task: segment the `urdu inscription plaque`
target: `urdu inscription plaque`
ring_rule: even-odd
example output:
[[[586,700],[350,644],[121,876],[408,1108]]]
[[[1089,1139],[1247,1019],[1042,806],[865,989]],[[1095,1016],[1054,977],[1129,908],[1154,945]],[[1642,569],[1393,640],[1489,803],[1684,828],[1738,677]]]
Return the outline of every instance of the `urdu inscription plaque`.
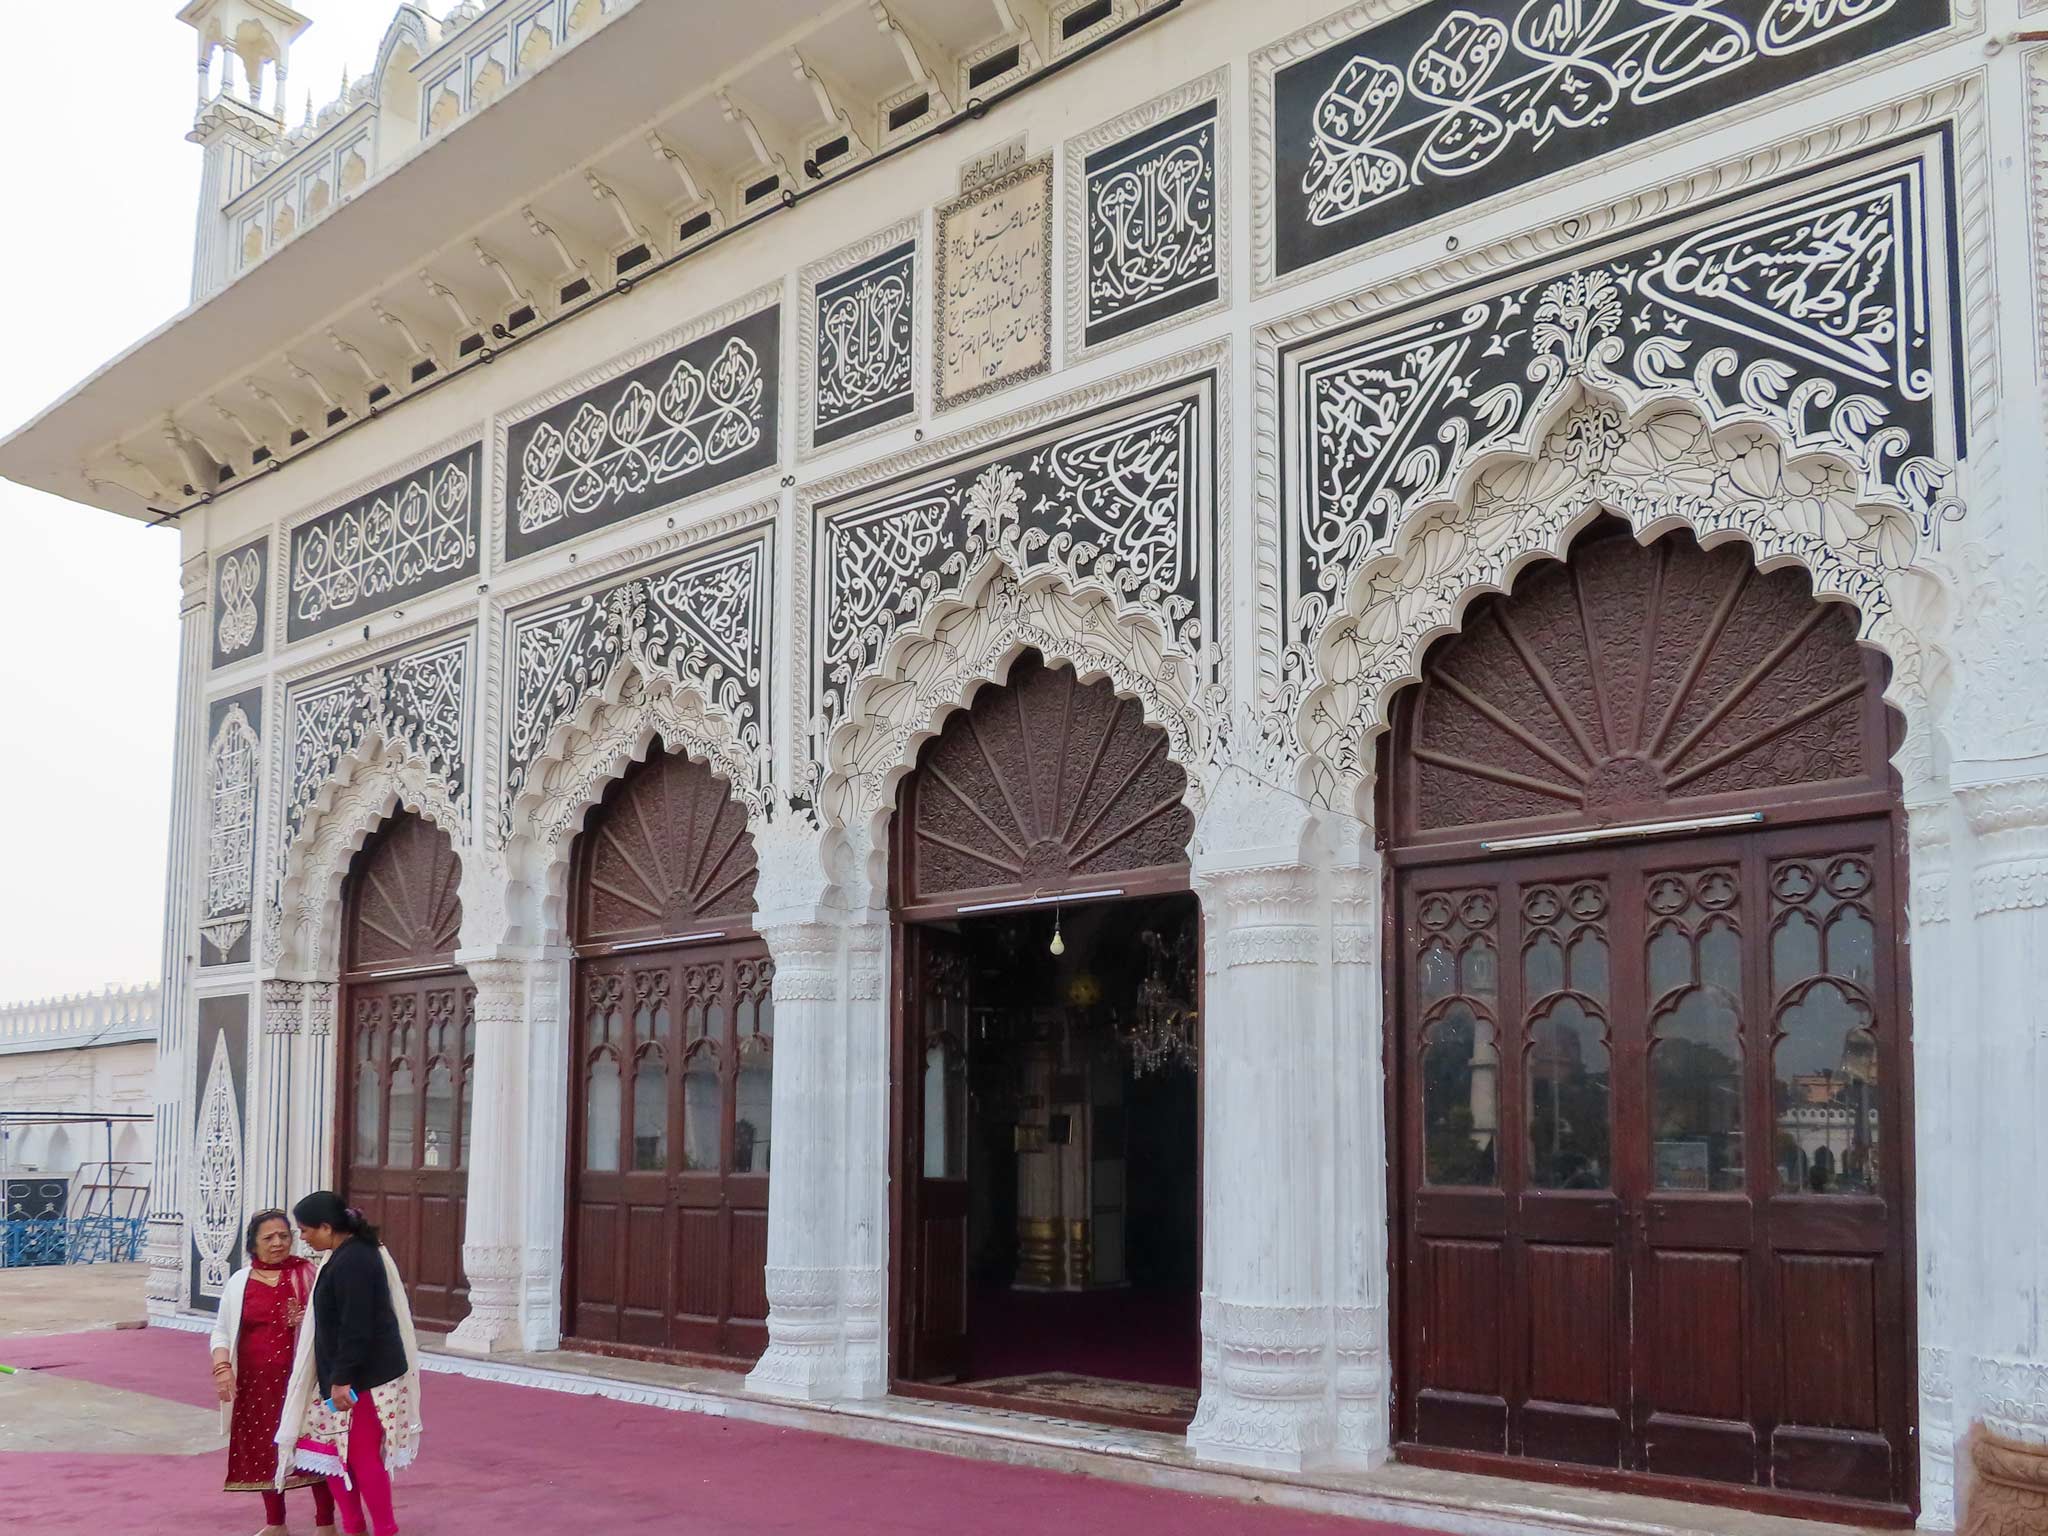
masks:
[[[950,407],[1048,371],[1051,360],[1052,162],[1049,155],[1022,166],[940,207],[937,214],[935,404],[939,410]]]

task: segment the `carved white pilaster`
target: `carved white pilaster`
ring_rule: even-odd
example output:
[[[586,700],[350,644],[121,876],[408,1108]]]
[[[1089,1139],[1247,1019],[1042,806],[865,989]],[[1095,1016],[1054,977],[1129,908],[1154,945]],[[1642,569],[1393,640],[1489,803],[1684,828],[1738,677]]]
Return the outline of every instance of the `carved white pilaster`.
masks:
[[[1328,1459],[1336,1446],[1331,1380],[1334,1346],[1327,1246],[1334,1161],[1329,894],[1326,872],[1311,863],[1314,826],[1302,803],[1234,767],[1225,772],[1197,830],[1193,880],[1202,902],[1207,973],[1203,1004],[1203,1211],[1202,1392],[1187,1443],[1203,1459],[1294,1470]]]
[[[1376,853],[1340,848],[1331,879],[1332,1039],[1331,1077],[1335,1112],[1333,1178],[1333,1335],[1336,1450],[1348,1462],[1375,1466],[1386,1458],[1390,1446],[1388,1314],[1387,1140],[1384,1121],[1380,903],[1382,874]]]
[[[889,922],[885,910],[870,908],[850,913],[846,934],[847,999],[843,1015],[846,1090],[844,1162],[846,1367],[845,1395],[854,1398],[881,1397],[888,1389],[886,1306],[889,1242],[889,1094],[892,1032],[886,980]]]
[[[252,1032],[252,1061],[248,1099],[247,1160],[245,1175],[246,1208],[251,1212],[270,1207],[287,1207],[293,1197],[306,1191],[290,1182],[290,1138],[294,1109],[295,1046],[303,1027],[305,983],[265,978],[260,988],[256,1026]]]
[[[844,1373],[844,1339],[841,1314],[840,1125],[844,1112],[838,1015],[842,994],[842,927],[818,911],[784,908],[759,924],[775,964],[773,991],[776,1021],[772,1088],[775,1162],[770,1187],[766,1291],[769,1304],[769,1346],[749,1377],[750,1389],[780,1396],[814,1400],[839,1396]],[[777,857],[800,851],[776,847]]]
[[[185,1152],[192,1125],[196,1070],[192,1057],[196,1005],[192,991],[196,958],[197,878],[202,856],[199,816],[204,753],[203,685],[210,651],[207,619],[210,566],[203,549],[181,565],[180,640],[170,828],[168,846],[156,1082],[154,1167],[147,1250],[147,1305],[154,1315],[174,1313],[182,1302],[185,1257]]]
[[[845,1082],[843,1044],[844,942],[842,915],[829,904],[821,834],[806,816],[790,812],[757,830],[756,924],[774,960],[775,1033],[772,1120],[775,1128],[765,1284],[769,1306],[769,1346],[747,1380],[752,1391],[814,1401],[841,1395],[845,1360],[842,1302],[842,1181]]]
[[[527,1146],[542,1130],[528,1123],[528,1112],[540,1106],[527,1072],[530,1029],[525,961],[488,954],[458,954],[477,994],[477,1048],[469,1072],[469,1102],[474,1105],[469,1136],[469,1218],[463,1230],[463,1270],[469,1279],[469,1313],[449,1338],[452,1347],[475,1355],[522,1348],[520,1327]]]
[[[2038,758],[2016,763],[1958,765],[1959,798],[1973,844],[1969,891],[1974,942],[1969,956],[1975,991],[1969,1016],[1978,1054],[1972,1125],[1997,1129],[1971,1148],[1978,1220],[1974,1253],[1971,1468],[1959,1529],[1971,1536],[2048,1531],[2048,1245],[2048,1148],[2036,1132],[2048,1093],[2048,830],[2048,762]],[[2037,702],[2021,694],[2008,702],[2017,717]]]
[[[1973,1234],[1973,1212],[1954,1193],[1971,1181],[1968,1130],[1974,1118],[1975,1045],[1962,1021],[1971,1018],[1969,957],[1957,955],[1957,930],[1950,920],[1950,891],[1960,813],[1946,785],[1928,785],[1907,809],[1909,856],[1906,872],[1913,1016],[1914,1158],[1918,1196],[1917,1218],[1921,1527],[1949,1531],[1956,1521],[1958,1479],[1954,1365],[1969,1341],[1957,1337],[1958,1318],[1970,1316],[1970,1298],[1955,1293],[1970,1283],[1966,1255]]]
[[[769,1303],[769,1346],[747,1381],[752,1391],[804,1400],[879,1396],[887,1386],[883,1275],[886,1261],[888,1020],[880,976],[888,929],[885,915],[856,909],[829,867],[860,864],[844,832],[822,833],[805,813],[778,814],[755,832],[758,868],[756,925],[775,959],[775,1167],[771,1178],[766,1286]]]

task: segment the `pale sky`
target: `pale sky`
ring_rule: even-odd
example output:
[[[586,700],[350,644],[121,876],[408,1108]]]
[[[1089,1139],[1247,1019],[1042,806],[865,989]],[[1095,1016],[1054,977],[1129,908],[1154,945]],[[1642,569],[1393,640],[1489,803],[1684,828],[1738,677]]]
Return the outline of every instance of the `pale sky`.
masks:
[[[178,646],[176,534],[0,482],[0,1003],[158,979]],[[0,434],[9,431],[187,303],[200,151],[185,140],[195,109],[196,38],[174,19],[179,0],[101,0],[82,46],[76,5],[9,6],[10,56],[26,62],[0,94],[0,142],[14,147],[1,178]],[[291,52],[290,117],[337,94],[344,64],[353,76],[368,71],[397,0],[297,0],[314,24]]]

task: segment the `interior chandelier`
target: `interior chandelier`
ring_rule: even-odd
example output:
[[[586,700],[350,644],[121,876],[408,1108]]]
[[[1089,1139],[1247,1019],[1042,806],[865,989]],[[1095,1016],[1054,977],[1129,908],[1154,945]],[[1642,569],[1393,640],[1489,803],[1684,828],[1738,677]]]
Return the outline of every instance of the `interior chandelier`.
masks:
[[[1194,1070],[1199,1058],[1198,1015],[1194,1004],[1195,952],[1192,925],[1183,925],[1178,942],[1171,945],[1154,929],[1139,935],[1150,955],[1148,974],[1139,987],[1134,1017],[1128,1025],[1119,1025],[1119,1033],[1130,1056],[1134,1078],[1169,1069]]]

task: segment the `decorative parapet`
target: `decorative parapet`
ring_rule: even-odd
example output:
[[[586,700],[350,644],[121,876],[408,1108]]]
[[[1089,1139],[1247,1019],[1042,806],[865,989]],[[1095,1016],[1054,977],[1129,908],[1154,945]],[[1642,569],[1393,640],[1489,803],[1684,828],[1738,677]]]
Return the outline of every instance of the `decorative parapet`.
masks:
[[[158,1025],[160,988],[154,983],[121,988],[109,985],[100,991],[65,994],[0,1007],[0,1055],[64,1050],[156,1039]]]
[[[203,100],[193,137],[203,143],[228,120],[243,131],[242,151],[256,163],[224,186],[222,203],[200,209],[200,219],[224,219],[232,242],[228,261],[213,275],[209,292],[225,285],[450,129],[495,102],[570,47],[585,40],[636,0],[550,0],[538,7],[521,0],[482,5],[462,0],[437,22],[416,4],[399,4],[382,40],[373,72],[351,82],[344,73],[339,94],[316,111],[308,94],[299,126],[285,129],[282,68],[267,98],[258,101],[260,81],[236,80],[230,63],[218,96]]]

